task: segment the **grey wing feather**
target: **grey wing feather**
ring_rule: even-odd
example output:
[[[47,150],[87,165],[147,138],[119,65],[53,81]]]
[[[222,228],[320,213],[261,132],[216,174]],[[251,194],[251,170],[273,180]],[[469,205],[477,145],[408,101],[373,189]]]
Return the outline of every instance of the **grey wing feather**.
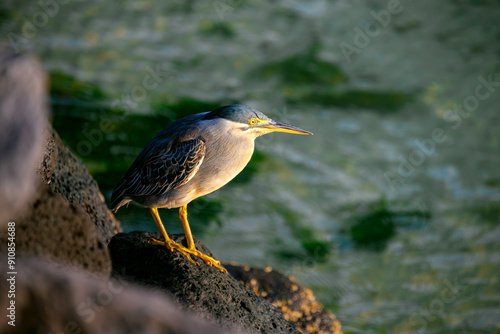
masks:
[[[206,148],[205,143],[198,138],[170,145],[166,145],[162,148],[154,147],[150,152],[146,151],[139,156],[113,193],[112,198],[112,209],[116,208],[125,197],[136,196],[156,196],[164,194],[170,190],[177,188],[188,182],[195,175],[203,161]]]

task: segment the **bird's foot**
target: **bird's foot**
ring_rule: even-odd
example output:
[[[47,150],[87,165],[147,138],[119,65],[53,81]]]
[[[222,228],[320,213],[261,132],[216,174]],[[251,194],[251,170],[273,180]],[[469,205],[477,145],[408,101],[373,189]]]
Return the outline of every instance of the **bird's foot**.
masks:
[[[203,260],[207,265],[213,266],[217,268],[222,272],[227,272],[227,270],[220,265],[220,262],[209,256],[202,253],[195,248],[188,248],[181,245],[173,241],[167,242],[157,240],[153,238],[148,239],[148,243],[153,243],[151,244],[157,245],[166,246],[169,250],[173,252],[174,250],[179,252],[186,256],[189,261],[194,264],[199,265],[199,263],[193,260],[190,255],[196,256]]]
[[[177,251],[185,255],[189,261],[190,262],[199,265],[199,263],[195,261],[190,257],[189,253],[184,252],[183,249],[185,249],[185,247],[173,241],[167,242],[157,240],[153,238],[149,238],[147,243],[150,243],[154,245],[159,245],[164,246],[172,252]]]
[[[211,257],[202,253],[195,248],[186,248],[189,252],[191,254],[198,257],[204,261],[207,265],[213,266],[217,268],[222,272],[228,273],[227,272],[227,270],[220,265],[220,261],[218,261]]]

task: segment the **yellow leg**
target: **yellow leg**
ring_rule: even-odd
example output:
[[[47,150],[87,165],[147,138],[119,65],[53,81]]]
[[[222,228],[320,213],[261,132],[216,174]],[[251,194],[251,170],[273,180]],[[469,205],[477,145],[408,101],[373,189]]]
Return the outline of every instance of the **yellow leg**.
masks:
[[[160,245],[165,246],[171,251],[175,250],[183,254],[187,257],[190,262],[198,264],[191,259],[190,254],[196,256],[200,258],[206,263],[217,268],[223,272],[225,271],[227,273],[226,269],[220,266],[220,262],[202,253],[196,249],[192,235],[187,218],[187,207],[186,205],[179,208],[179,216],[184,228],[186,238],[188,246],[187,248],[173,241],[169,238],[167,233],[163,225],[159,216],[157,208],[150,208],[150,212],[151,212],[154,218],[158,228],[163,237],[166,242],[162,242],[154,239],[150,239],[150,242],[156,245]]]
[[[191,231],[187,217],[187,204],[179,208],[179,217],[183,225],[184,230],[189,251],[190,250],[190,254],[194,255],[202,259],[203,261],[211,266],[214,266],[223,272],[228,273],[226,269],[220,266],[220,262],[211,257],[207,256],[196,249]]]
[[[179,217],[183,225],[183,227],[185,234],[186,239],[188,246],[189,249],[196,249],[195,246],[191,231],[187,218],[187,205],[185,205],[179,208]]]
[[[161,234],[164,240],[164,242],[159,241],[153,238],[152,238],[147,241],[156,245],[161,245],[166,246],[173,253],[174,249],[180,252],[185,255],[190,262],[199,265],[197,262],[193,261],[189,254],[182,251],[184,247],[173,241],[169,237],[161,221],[157,208],[150,208],[150,211]]]

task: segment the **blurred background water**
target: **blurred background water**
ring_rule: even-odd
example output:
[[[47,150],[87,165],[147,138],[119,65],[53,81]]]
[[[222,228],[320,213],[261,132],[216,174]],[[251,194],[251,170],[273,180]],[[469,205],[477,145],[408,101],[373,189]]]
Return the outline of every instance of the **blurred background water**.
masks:
[[[500,2],[496,0],[390,1],[375,0],[289,1],[220,0],[210,1],[112,1],[52,0],[32,1],[4,0],[0,5],[0,33],[16,50],[36,53],[51,76],[52,122],[66,144],[84,161],[108,200],[114,187],[145,144],[168,123],[192,113],[207,111],[226,104],[239,103],[253,106],[274,118],[315,132],[313,138],[274,133],[257,139],[255,155],[246,170],[225,188],[189,204],[190,219],[195,235],[211,249],[217,259],[262,267],[269,265],[295,277],[313,289],[319,300],[339,317],[347,333],[484,333],[499,332],[500,306],[500,147]],[[157,230],[148,211],[134,204],[116,213],[125,230]],[[182,233],[176,210],[161,210],[168,232]]]

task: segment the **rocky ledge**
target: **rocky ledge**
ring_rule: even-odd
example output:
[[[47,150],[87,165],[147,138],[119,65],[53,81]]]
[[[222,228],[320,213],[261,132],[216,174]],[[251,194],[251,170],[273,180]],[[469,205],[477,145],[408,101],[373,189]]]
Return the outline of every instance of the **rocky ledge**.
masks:
[[[113,268],[113,272],[117,273],[117,277],[142,284],[154,288],[158,288],[172,296],[184,310],[194,312],[206,319],[214,322],[225,328],[243,328],[248,331],[264,333],[298,333],[297,329],[284,319],[283,315],[272,304],[258,296],[230,275],[207,265],[202,260],[199,266],[189,262],[185,256],[177,252],[172,253],[164,247],[147,243],[149,238],[161,239],[161,234],[137,231],[129,233],[122,233],[113,237],[109,245]],[[212,255],[208,249],[195,238],[195,244],[198,250],[208,255]],[[184,235],[169,235],[171,239],[186,246]]]
[[[113,237],[109,245],[114,277],[163,291],[177,301],[180,307],[188,311],[194,312],[224,328],[243,328],[251,332],[270,333],[341,333],[340,322],[316,300],[311,290],[302,286],[291,276],[286,276],[269,268],[259,269],[233,264],[224,264],[230,274],[223,273],[199,260],[199,266],[192,264],[180,253],[172,253],[165,248],[147,243],[149,238],[161,239],[160,234],[140,231],[121,233]],[[184,234],[169,234],[171,239],[186,246]],[[194,237],[197,249],[210,256],[212,252]]]

